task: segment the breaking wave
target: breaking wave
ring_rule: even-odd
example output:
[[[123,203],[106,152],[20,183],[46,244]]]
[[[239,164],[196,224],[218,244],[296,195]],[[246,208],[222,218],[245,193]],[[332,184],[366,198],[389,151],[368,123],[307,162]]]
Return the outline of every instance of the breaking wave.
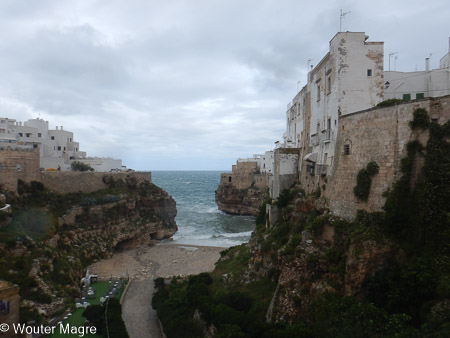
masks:
[[[181,244],[202,245],[228,247],[240,244],[248,241],[255,226],[255,218],[250,216],[241,216],[225,214],[217,208],[215,201],[214,195],[220,180],[220,171],[188,171],[184,172],[180,171],[172,172],[166,171],[152,172],[152,179],[155,184],[163,188],[174,198],[177,203],[177,215],[176,220],[179,230],[173,237],[173,242]]]

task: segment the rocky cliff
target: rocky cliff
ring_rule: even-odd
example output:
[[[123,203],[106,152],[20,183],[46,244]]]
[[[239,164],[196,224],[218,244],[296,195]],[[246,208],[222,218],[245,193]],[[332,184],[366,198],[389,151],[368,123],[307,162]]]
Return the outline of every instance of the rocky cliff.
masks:
[[[67,300],[77,296],[79,279],[85,274],[85,268],[95,260],[110,257],[115,250],[139,243],[147,243],[172,236],[178,230],[175,222],[176,210],[175,201],[163,190],[146,180],[139,180],[131,175],[123,179],[116,180],[110,176],[105,176],[104,181],[108,188],[89,193],[58,194],[51,192],[40,182],[19,182],[19,196],[8,195],[14,211],[11,223],[0,229],[1,266],[0,277],[21,286],[22,305],[21,320],[47,318],[65,308]]]
[[[256,216],[261,205],[267,196],[268,194],[258,188],[250,186],[246,189],[239,189],[231,185],[219,185],[216,191],[215,196],[216,202],[219,210],[223,211],[230,214],[241,215],[251,215]]]
[[[443,123],[430,119],[425,109],[417,109],[409,126],[416,132],[429,131],[427,143],[421,138],[411,140],[405,145],[407,153],[400,162],[401,177],[382,195],[386,200],[382,211],[374,212],[359,210],[353,220],[344,219],[330,213],[325,200],[319,193],[306,194],[299,181],[294,189],[286,190],[266,209],[270,213],[258,215],[256,228],[249,243],[225,251],[210,276],[196,276],[185,282],[165,288],[161,286],[155,304],[163,324],[175,333],[173,316],[165,316],[168,306],[184,306],[186,315],[177,317],[177,326],[185,325],[194,331],[199,324],[191,315],[196,310],[205,321],[203,332],[213,332],[211,336],[253,337],[450,337],[450,218],[450,122]],[[369,195],[381,193],[376,189],[371,189],[371,178],[379,174],[377,170],[369,170],[376,162],[368,162],[351,183],[350,192],[356,196],[363,190]]]
[[[232,167],[232,173],[222,173],[218,187],[215,194],[215,198],[219,209],[227,213],[239,215],[256,215],[263,201],[268,197],[269,177],[269,173],[261,173],[258,162],[254,161],[239,160]]]

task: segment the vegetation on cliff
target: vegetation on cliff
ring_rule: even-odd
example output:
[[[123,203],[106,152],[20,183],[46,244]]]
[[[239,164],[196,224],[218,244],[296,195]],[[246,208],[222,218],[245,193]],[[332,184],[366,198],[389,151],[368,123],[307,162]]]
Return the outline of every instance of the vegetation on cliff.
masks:
[[[105,176],[104,181],[109,187],[92,193],[81,193],[57,194],[50,191],[40,182],[18,182],[18,195],[10,194],[7,198],[13,209],[11,223],[0,228],[0,278],[16,284],[20,286],[21,306],[21,321],[25,322],[31,319],[40,321],[57,315],[73,302],[74,298],[80,295],[78,285],[89,264],[96,260],[110,256],[115,248],[120,242],[154,234],[161,236],[169,236],[177,230],[174,219],[176,214],[175,203],[166,192],[147,181],[138,181],[131,175],[125,180],[115,180],[110,176]]]
[[[256,229],[249,244],[226,250],[210,278],[204,277],[208,282],[202,284],[194,277],[185,282],[174,281],[169,285],[160,284],[154,302],[169,337],[175,337],[179,332],[171,330],[176,326],[189,325],[189,336],[205,336],[206,331],[216,337],[369,337],[389,336],[408,337],[421,336],[450,337],[450,203],[450,121],[443,125],[430,120],[424,111],[416,111],[411,126],[417,133],[430,132],[426,146],[415,140],[407,145],[408,155],[401,163],[402,176],[386,194],[384,212],[370,213],[359,211],[355,220],[351,222],[336,218],[319,208],[314,196],[307,196],[299,189],[283,192],[276,203],[279,209],[279,221],[266,227],[265,208],[261,208]],[[419,172],[416,164],[423,160],[424,164]],[[175,310],[179,310],[175,317],[171,317]]]

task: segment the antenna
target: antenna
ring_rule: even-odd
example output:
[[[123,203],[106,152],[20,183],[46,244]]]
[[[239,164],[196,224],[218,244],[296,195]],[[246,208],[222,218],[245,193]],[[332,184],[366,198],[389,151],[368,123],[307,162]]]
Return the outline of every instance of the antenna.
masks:
[[[342,32],[342,21],[345,16],[346,15],[350,13],[351,13],[351,11],[345,12],[343,12],[342,8],[340,11],[340,27],[339,32]]]
[[[389,55],[389,72],[391,69],[391,65],[390,67],[391,63],[391,57],[399,53],[397,52],[390,52]]]

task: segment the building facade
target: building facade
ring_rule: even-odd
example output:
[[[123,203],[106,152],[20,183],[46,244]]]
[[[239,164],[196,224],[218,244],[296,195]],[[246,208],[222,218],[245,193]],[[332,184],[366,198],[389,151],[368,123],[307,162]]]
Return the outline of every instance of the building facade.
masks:
[[[425,71],[404,72],[390,71],[385,71],[385,83],[384,87],[385,99],[401,99],[405,101],[430,97],[437,97],[450,95],[450,52],[440,59],[440,65],[438,69],[430,69],[429,62],[429,58],[425,59]]]
[[[19,287],[13,284],[6,281],[0,280],[0,323],[4,326],[1,328],[5,329],[5,323],[7,329],[4,331],[2,331],[2,337],[19,337],[23,335],[15,335],[13,328],[13,324],[17,325],[20,321],[19,320],[19,308],[20,304]]]
[[[106,172],[113,170],[122,170],[122,161],[118,159],[91,157],[86,157],[86,152],[80,151],[79,143],[74,141],[74,133],[63,129],[63,126],[58,126],[54,129],[49,129],[49,122],[42,119],[31,119],[23,123],[10,118],[0,118],[0,147],[10,147],[16,149],[37,149],[40,154],[40,167],[44,170],[57,170],[66,171],[71,170],[71,163],[76,161],[91,165],[94,170]]]

